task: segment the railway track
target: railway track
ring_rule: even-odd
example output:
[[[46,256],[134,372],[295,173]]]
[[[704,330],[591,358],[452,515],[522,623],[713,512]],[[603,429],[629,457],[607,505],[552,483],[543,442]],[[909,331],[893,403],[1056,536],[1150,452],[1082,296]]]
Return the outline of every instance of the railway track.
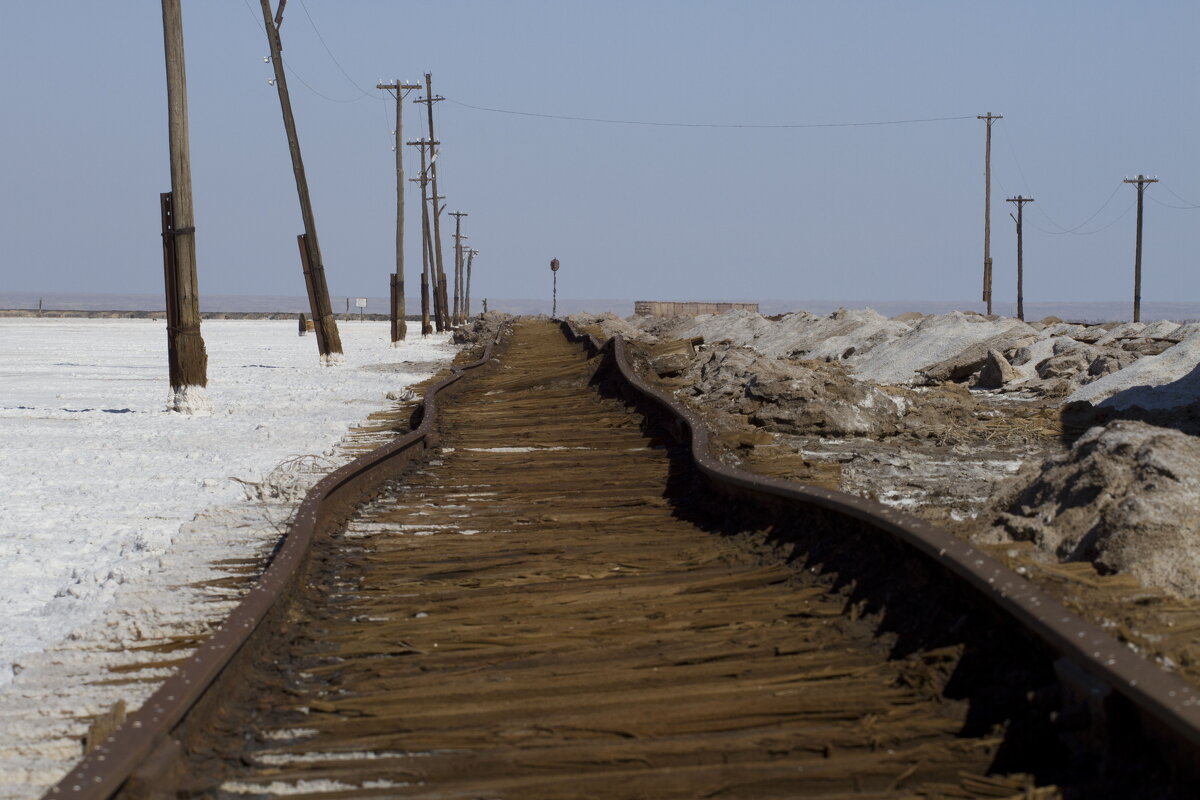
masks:
[[[522,797],[1194,797],[1200,718],[1195,693],[953,536],[910,517],[840,493],[736,473],[711,456],[698,421],[639,381],[619,339],[605,345],[546,321],[522,320],[495,350],[430,390],[418,430],[337,471],[313,490],[265,577],[221,631],[120,729],[46,796],[51,797]]]

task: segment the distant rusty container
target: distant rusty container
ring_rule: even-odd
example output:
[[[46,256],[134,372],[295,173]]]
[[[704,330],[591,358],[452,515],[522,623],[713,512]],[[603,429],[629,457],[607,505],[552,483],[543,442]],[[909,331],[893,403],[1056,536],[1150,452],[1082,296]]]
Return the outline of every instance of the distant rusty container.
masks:
[[[759,307],[758,303],[700,302],[642,301],[635,301],[633,314],[643,316],[675,316],[709,314],[718,314],[733,310],[743,310],[758,313]]]

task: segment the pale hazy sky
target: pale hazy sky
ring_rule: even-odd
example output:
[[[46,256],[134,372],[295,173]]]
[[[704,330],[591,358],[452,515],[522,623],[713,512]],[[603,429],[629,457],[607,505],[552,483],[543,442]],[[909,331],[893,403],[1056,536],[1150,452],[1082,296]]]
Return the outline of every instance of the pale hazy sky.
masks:
[[[996,301],[1015,298],[1015,236],[1004,198],[1019,192],[1037,198],[1026,210],[1026,300],[1124,300],[1132,294],[1135,190],[1120,180],[1144,171],[1163,181],[1147,190],[1144,297],[1149,302],[1200,298],[1200,209],[1167,207],[1200,204],[1200,155],[1197,147],[1200,5],[1194,2],[865,2],[469,0],[422,1],[290,0],[282,30],[284,54],[332,294],[384,296],[394,257],[393,105],[374,86],[379,79],[433,77],[439,103],[440,177],[451,210],[467,211],[465,229],[480,252],[474,296],[527,297],[547,293],[550,257],[561,259],[560,295],[577,298],[950,300],[978,304],[982,252],[984,123],[973,118],[988,111],[1005,115],[994,127],[992,219]],[[0,0],[0,109],[0,292],[161,292],[158,192],[169,190],[160,2],[149,0]],[[303,295],[295,238],[302,228],[257,0],[183,0],[201,293]],[[918,124],[809,128],[742,128],[607,124],[479,111],[460,104],[555,115],[654,122],[794,125],[966,117]],[[408,279],[413,294],[420,263],[417,195],[409,193]],[[423,135],[422,105],[404,108],[407,139]],[[1075,234],[1048,234],[1085,223]]]

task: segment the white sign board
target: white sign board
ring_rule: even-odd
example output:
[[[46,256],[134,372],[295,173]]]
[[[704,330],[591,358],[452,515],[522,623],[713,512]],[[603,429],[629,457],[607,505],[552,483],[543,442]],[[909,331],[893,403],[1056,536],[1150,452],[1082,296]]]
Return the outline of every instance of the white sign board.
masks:
[[[356,298],[355,303],[356,308],[363,308],[367,307],[367,298]]]

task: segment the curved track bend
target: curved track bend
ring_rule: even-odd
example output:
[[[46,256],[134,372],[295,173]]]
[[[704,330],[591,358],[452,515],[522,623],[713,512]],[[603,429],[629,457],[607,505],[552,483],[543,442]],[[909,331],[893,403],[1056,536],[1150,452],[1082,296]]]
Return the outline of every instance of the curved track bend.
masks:
[[[427,418],[429,458],[411,461],[329,536],[316,538],[301,584],[270,613],[258,642],[182,724],[178,722],[123,790],[126,796],[527,798],[608,797],[1006,797],[1117,796],[1136,785],[1156,796],[1191,796],[1191,777],[1178,769],[1197,749],[1175,721],[1162,721],[1064,654],[1054,638],[986,597],[987,578],[957,575],[920,547],[880,533],[905,522],[837,508],[838,498],[806,505],[761,494],[759,483],[718,487],[713,476],[725,469],[704,452],[693,462],[683,424],[614,370],[614,350],[541,321],[522,320],[491,361],[463,380],[457,394]],[[63,782],[50,797],[80,796]]]

